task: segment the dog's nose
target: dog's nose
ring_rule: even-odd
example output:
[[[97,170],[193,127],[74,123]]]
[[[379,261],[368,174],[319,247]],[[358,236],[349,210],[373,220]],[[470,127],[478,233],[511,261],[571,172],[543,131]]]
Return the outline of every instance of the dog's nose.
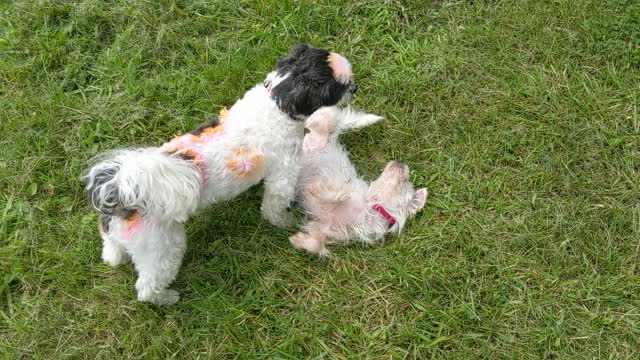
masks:
[[[406,166],[406,162],[402,160],[394,160],[394,164],[399,167],[404,167]]]

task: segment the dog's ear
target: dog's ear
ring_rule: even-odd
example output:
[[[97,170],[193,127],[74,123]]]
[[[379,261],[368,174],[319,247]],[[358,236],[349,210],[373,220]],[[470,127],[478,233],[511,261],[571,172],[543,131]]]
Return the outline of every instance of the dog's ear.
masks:
[[[279,100],[280,109],[286,113],[293,117],[298,114],[310,114],[315,106],[311,103],[316,101],[309,96],[309,90],[304,84],[299,81],[302,79],[286,79],[278,85],[277,90],[273,92],[278,96]]]
[[[428,190],[425,188],[421,188],[415,193],[413,198],[409,204],[408,208],[410,215],[414,215],[424,207],[428,194]]]

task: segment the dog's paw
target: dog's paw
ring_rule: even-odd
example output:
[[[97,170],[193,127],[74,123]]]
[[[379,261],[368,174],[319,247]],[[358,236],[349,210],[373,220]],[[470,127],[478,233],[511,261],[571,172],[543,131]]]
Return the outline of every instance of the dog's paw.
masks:
[[[173,305],[179,301],[180,297],[179,293],[175,290],[171,289],[164,289],[163,291],[159,292],[156,296],[154,303],[158,305]]]
[[[275,212],[263,210],[262,213],[263,217],[271,224],[278,227],[287,227],[293,225],[294,221],[294,217],[292,213],[288,212],[277,213]]]
[[[171,289],[165,289],[158,291],[150,291],[150,289],[144,289],[138,292],[138,301],[151,303],[162,306],[167,305],[173,305],[178,302],[180,297],[178,291]]]
[[[302,232],[298,232],[298,233],[290,237],[289,238],[290,243],[297,249],[306,251],[311,254],[321,257],[326,257],[330,254],[328,250],[324,245],[324,242],[311,236],[311,235]]]
[[[113,267],[116,267],[128,263],[130,260],[129,256],[124,249],[116,244],[105,243],[102,250],[102,258],[104,262]]]
[[[299,250],[305,250],[304,243],[305,245],[305,239],[308,235],[302,232],[299,232],[294,235],[289,237],[289,241],[293,246],[295,248]]]

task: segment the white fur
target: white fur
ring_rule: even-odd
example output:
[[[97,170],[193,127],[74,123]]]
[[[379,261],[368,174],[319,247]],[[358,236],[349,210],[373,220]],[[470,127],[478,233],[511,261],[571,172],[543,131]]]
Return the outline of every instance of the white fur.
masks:
[[[139,276],[135,286],[139,300],[163,305],[175,303],[179,297],[177,292],[168,288],[175,279],[186,248],[184,222],[198,209],[213,203],[229,200],[262,181],[264,188],[261,210],[263,217],[273,225],[282,226],[291,224],[292,216],[287,210],[294,197],[299,174],[303,140],[305,115],[318,106],[318,102],[327,104],[336,102],[334,95],[342,95],[338,102],[349,98],[355,87],[349,62],[342,56],[304,45],[296,45],[288,56],[277,61],[278,71],[270,73],[263,84],[253,87],[227,111],[221,112],[218,124],[214,121],[200,127],[194,132],[177,137],[160,147],[112,151],[107,154],[83,175],[92,205],[101,215],[99,224],[103,245],[102,259],[108,264],[116,266],[132,260]],[[326,60],[320,59],[316,55],[328,56]],[[315,79],[318,83],[310,83],[309,78]],[[345,85],[336,87],[333,81]],[[341,92],[327,95],[326,91]]]
[[[399,233],[408,218],[422,209],[426,200],[427,190],[422,188],[416,192],[408,179],[408,167],[400,162],[390,162],[377,180],[371,183],[361,178],[348,157],[348,152],[338,140],[339,134],[348,129],[365,127],[382,119],[380,116],[331,107],[326,107],[318,110],[307,119],[306,126],[310,131],[304,138],[302,168],[297,189],[298,201],[307,218],[302,231],[288,239],[295,247],[320,256],[329,255],[324,243],[359,241],[368,244],[383,241],[385,233]],[[390,227],[388,221],[372,207],[376,203],[380,204],[397,220],[396,224]]]
[[[101,232],[104,244],[102,258],[108,265],[117,266],[132,259],[139,276],[135,286],[139,300],[163,305],[175,303],[179,298],[178,292],[168,288],[178,272],[186,246],[184,223],[193,212],[212,203],[229,200],[263,180],[265,187],[261,210],[264,217],[272,224],[282,226],[290,224],[292,219],[287,209],[295,195],[295,186],[299,175],[301,149],[304,133],[304,122],[292,120],[278,108],[262,84],[251,89],[229,111],[224,124],[225,134],[200,145],[195,149],[204,157],[206,174],[201,174],[199,168],[179,156],[179,152],[172,155],[165,153],[160,147],[114,151],[83,175],[89,189],[94,188],[93,204],[97,209],[118,203],[127,208],[139,209],[143,219],[142,225],[131,234],[124,219],[117,216],[109,217],[109,230]],[[237,146],[246,146],[261,152],[263,156],[263,176],[254,178],[243,178],[233,174],[226,166]],[[95,187],[99,174],[106,172],[116,173],[111,180]]]
[[[109,190],[118,187],[118,202],[127,208],[136,207],[144,207],[146,216],[164,220],[186,221],[189,215],[194,212],[198,205],[201,182],[201,176],[197,168],[192,164],[175,155],[168,155],[157,148],[143,148],[132,150],[118,150],[108,153],[109,158],[96,164],[85,175],[88,180],[87,189],[92,187],[98,173],[105,171],[113,171],[115,175],[113,179],[99,186],[96,191],[100,192],[100,196],[96,199],[92,199],[94,207],[98,208],[104,205],[115,205],[114,199],[109,199]]]

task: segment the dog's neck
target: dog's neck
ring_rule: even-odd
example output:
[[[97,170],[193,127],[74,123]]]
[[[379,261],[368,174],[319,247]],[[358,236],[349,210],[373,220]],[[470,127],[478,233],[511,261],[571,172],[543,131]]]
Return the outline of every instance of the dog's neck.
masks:
[[[394,225],[397,222],[395,218],[388,212],[386,210],[378,201],[374,199],[374,203],[372,207],[375,211],[376,211],[386,219],[390,227]]]
[[[292,114],[282,111],[281,102],[280,98],[276,95],[273,94],[273,83],[270,81],[265,81],[263,84],[264,86],[267,90],[268,94],[271,99],[276,105],[277,108],[282,112],[287,115],[290,120],[298,122],[303,122],[308,116],[300,114]]]

